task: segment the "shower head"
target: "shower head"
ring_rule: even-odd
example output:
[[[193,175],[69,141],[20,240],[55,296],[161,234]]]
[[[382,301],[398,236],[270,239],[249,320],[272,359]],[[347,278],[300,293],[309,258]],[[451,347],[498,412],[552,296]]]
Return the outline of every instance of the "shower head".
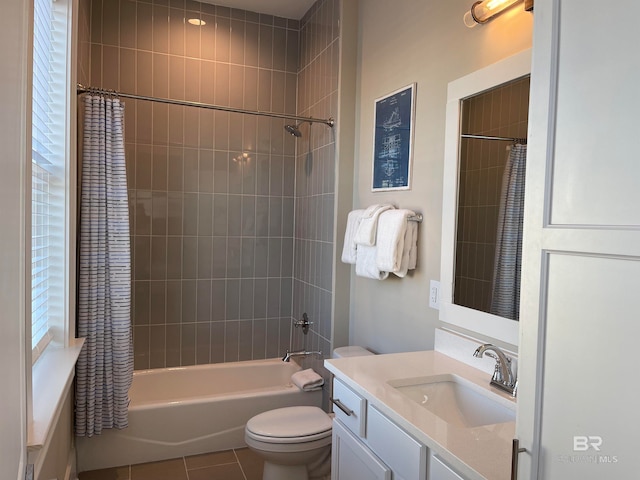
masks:
[[[300,130],[299,129],[299,125],[301,124],[295,125],[291,125],[289,124],[284,126],[284,129],[290,134],[298,138],[302,136],[302,134]]]

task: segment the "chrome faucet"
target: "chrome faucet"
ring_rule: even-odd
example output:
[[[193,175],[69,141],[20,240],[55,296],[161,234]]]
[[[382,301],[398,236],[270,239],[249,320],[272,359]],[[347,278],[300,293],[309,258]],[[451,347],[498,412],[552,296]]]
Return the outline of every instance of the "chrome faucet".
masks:
[[[490,384],[495,386],[509,393],[514,397],[517,395],[517,381],[514,377],[511,367],[511,358],[507,357],[501,349],[491,344],[483,344],[475,350],[473,356],[479,358],[485,355],[496,360],[496,363],[494,371]]]
[[[322,351],[305,351],[304,349],[297,351],[295,351],[291,352],[287,349],[286,353],[282,359],[282,361],[286,362],[290,362],[291,357],[296,356],[322,355]]]

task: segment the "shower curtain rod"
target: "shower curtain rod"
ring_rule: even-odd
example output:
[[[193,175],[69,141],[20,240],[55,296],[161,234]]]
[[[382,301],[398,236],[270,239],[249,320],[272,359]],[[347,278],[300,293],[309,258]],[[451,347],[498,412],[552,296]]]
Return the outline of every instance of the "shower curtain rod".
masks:
[[[488,140],[502,141],[506,141],[525,144],[527,143],[527,138],[518,138],[504,137],[490,136],[470,134],[461,134],[461,138],[468,138]]]
[[[87,87],[77,83],[77,94],[90,93],[109,95],[125,98],[135,99],[174,105],[187,106],[236,113],[277,118],[313,123],[321,123],[330,127],[334,126],[335,122],[333,118],[324,119],[266,112],[247,110],[209,104],[198,102],[177,100],[146,96],[126,93],[94,87]]]

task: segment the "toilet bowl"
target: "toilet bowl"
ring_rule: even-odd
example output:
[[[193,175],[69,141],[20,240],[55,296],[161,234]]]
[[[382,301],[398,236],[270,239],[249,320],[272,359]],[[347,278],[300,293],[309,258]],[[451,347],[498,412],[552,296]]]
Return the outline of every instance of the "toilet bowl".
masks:
[[[245,441],[248,447],[264,459],[263,480],[312,480],[329,478],[331,461],[332,423],[331,416],[318,407],[306,406],[295,406],[271,410],[252,417],[247,423],[245,429]],[[361,347],[341,347],[334,350],[334,358],[368,355],[374,354]]]
[[[330,473],[330,461],[332,421],[328,414],[318,407],[296,406],[276,409],[259,414],[248,420],[245,430],[245,441],[249,448],[264,459],[264,467],[263,480],[304,480],[324,477]]]

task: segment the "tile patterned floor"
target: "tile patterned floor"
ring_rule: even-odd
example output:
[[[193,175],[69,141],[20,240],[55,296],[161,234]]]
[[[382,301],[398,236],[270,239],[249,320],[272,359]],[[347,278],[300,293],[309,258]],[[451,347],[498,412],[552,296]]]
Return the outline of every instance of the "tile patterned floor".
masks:
[[[80,473],[79,480],[261,480],[263,471],[263,460],[247,448],[211,453],[178,458],[169,460],[90,471]]]

